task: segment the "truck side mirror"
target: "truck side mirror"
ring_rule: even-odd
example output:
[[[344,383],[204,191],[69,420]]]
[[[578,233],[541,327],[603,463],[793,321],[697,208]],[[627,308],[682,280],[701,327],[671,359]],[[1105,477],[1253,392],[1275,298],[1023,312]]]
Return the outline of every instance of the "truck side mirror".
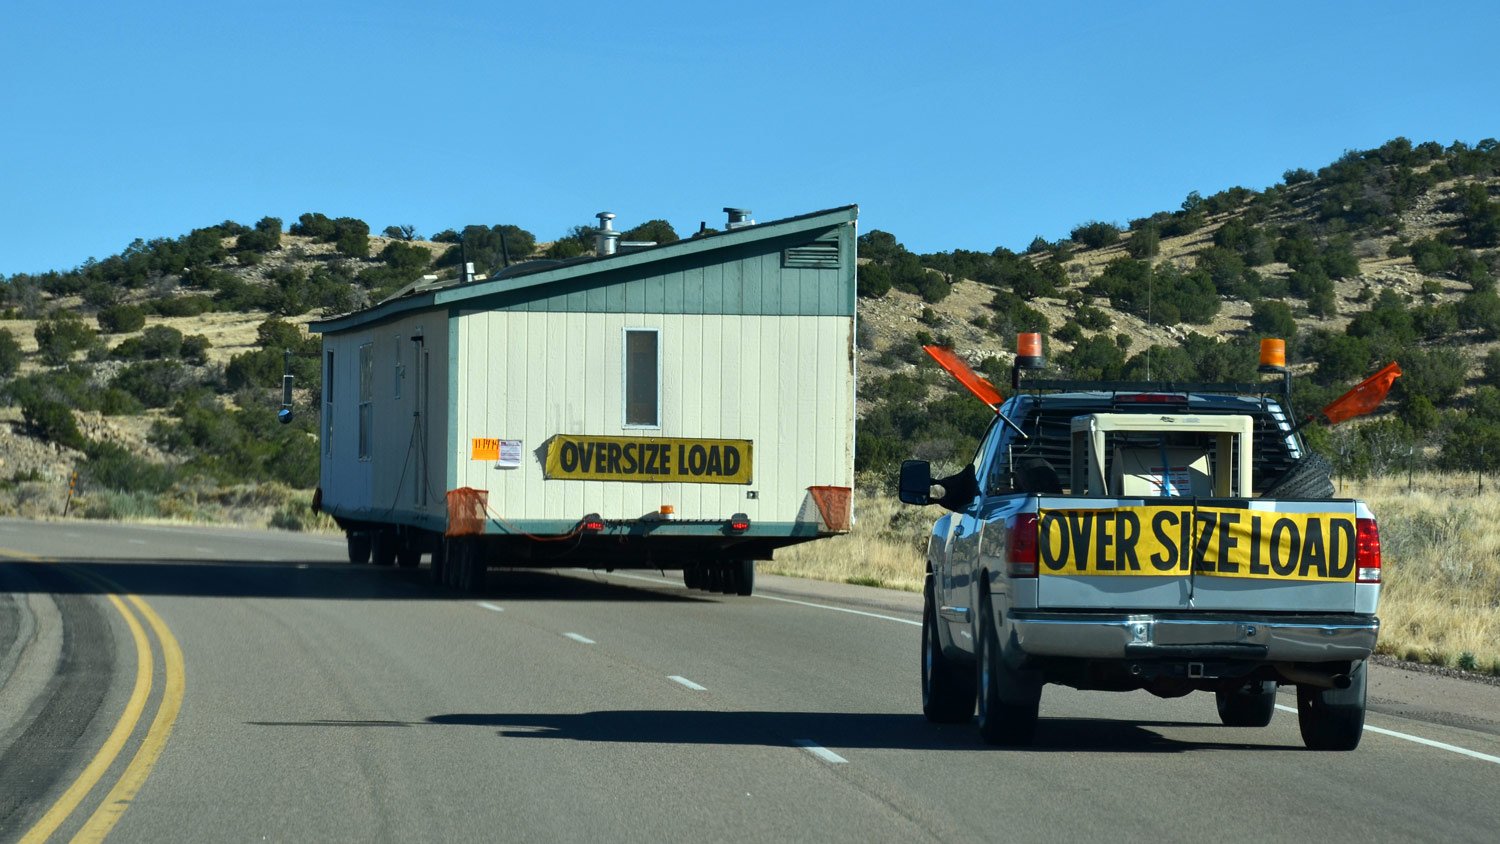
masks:
[[[901,464],[898,487],[898,497],[905,504],[926,505],[932,502],[930,491],[932,484],[930,465],[927,461],[917,460],[906,460]]]

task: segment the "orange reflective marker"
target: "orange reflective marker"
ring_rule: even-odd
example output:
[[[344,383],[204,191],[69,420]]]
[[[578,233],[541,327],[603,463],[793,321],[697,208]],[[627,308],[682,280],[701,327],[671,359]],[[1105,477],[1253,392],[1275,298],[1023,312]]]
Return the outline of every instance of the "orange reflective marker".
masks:
[[[1262,371],[1272,370],[1277,371],[1284,370],[1286,365],[1285,356],[1285,340],[1273,338],[1265,338],[1260,341],[1259,365]]]
[[[923,345],[923,349],[946,371],[954,377],[974,395],[993,409],[997,409],[1002,400],[1001,394],[993,384],[973,370],[949,348],[935,345]]]
[[[1380,405],[1393,385],[1394,380],[1403,373],[1396,362],[1392,362],[1374,375],[1359,384],[1324,408],[1322,412],[1332,426],[1352,418],[1370,413]]]

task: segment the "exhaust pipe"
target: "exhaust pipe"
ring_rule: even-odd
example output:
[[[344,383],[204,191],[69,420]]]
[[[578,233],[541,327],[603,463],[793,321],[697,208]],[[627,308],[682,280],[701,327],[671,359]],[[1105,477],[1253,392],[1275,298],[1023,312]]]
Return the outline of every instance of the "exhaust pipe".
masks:
[[[1291,683],[1325,689],[1336,689],[1341,690],[1348,689],[1353,682],[1347,673],[1335,673],[1318,671],[1290,663],[1276,663],[1276,669],[1283,678]]]

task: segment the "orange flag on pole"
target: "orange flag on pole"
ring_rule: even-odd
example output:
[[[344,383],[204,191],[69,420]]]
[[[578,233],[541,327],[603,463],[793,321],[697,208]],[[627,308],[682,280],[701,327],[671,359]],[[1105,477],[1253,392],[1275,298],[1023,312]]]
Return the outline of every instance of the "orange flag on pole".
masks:
[[[1359,384],[1324,408],[1322,412],[1332,426],[1347,420],[1370,413],[1380,405],[1392,387],[1394,380],[1403,373],[1396,362],[1392,362],[1375,374]]]
[[[978,398],[993,409],[997,409],[1003,399],[1000,393],[987,379],[975,372],[949,348],[935,345],[923,345],[923,349],[942,367]]]

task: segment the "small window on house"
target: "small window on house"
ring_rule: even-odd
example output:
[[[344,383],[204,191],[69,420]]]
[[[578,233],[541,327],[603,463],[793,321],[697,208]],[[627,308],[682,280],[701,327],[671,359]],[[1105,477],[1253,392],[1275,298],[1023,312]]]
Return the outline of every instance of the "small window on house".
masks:
[[[624,347],[624,423],[626,427],[660,427],[660,376],[659,331],[655,329],[626,329]]]
[[[360,346],[359,355],[358,457],[362,460],[371,458],[373,411],[373,385],[374,379],[373,344],[367,343]]]
[[[323,416],[323,435],[325,455],[332,456],[333,434],[333,425],[335,356],[333,351],[326,351],[326,357],[324,379],[324,398],[325,402]]]

